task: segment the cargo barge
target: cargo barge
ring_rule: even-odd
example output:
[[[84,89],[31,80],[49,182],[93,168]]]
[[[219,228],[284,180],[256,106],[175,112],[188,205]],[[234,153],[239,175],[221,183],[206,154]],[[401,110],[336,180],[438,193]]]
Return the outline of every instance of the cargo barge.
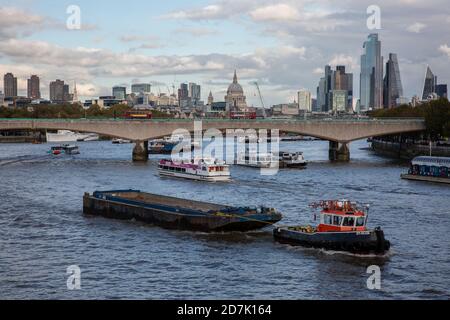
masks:
[[[259,207],[234,207],[216,204],[183,199],[147,193],[135,190],[97,191],[92,194],[85,193],[83,200],[83,214],[123,220],[135,220],[169,229],[175,229],[208,232],[241,231],[249,231],[259,229],[274,224],[282,219],[282,215],[273,208]]]

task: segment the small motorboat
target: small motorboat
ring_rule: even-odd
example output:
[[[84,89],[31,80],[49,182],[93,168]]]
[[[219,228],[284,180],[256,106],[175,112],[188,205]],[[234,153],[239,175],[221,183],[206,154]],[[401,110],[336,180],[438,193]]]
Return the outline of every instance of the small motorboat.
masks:
[[[47,152],[50,154],[55,155],[59,155],[63,153],[63,149],[62,146],[53,146],[55,147],[51,147],[50,151]]]
[[[63,144],[65,145],[55,146],[51,147],[50,151],[47,153],[54,155],[59,155],[63,154],[70,155],[76,155],[80,154],[79,147],[75,145]]]
[[[279,152],[279,166],[282,168],[306,168],[307,164],[307,161],[305,160],[302,152],[297,152],[293,153],[287,152]]]
[[[369,206],[345,200],[333,200],[331,201],[322,201],[311,204],[311,208],[321,208],[320,217],[320,223],[317,227],[309,226],[302,226],[280,227],[275,229],[273,234],[276,241],[294,245],[338,251],[344,251],[356,254],[374,254],[381,255],[387,252],[390,248],[390,242],[384,238],[384,233],[380,227],[370,230],[366,228],[367,223]]]

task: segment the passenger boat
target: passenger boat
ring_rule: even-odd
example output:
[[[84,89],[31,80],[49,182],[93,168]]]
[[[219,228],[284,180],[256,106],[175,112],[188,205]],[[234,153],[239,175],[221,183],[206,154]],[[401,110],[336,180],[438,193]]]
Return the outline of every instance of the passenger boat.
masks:
[[[384,233],[380,227],[370,231],[366,226],[367,224],[369,205],[363,206],[357,203],[344,200],[334,200],[330,201],[322,201],[311,204],[311,207],[321,209],[320,216],[320,223],[317,227],[307,226],[303,226],[281,227],[274,230],[274,237],[278,242],[307,247],[320,248],[337,251],[344,251],[359,254],[383,254],[390,249],[390,242],[384,238]]]
[[[297,152],[293,153],[287,152],[279,152],[279,164],[280,168],[305,168],[307,165],[307,161],[305,160],[302,152]]]
[[[79,147],[75,145],[63,144],[65,145],[55,146],[51,147],[50,151],[47,153],[49,153],[53,155],[67,154],[68,155],[76,155],[80,154]]]
[[[213,182],[219,182],[230,181],[231,177],[229,166],[217,160],[213,159],[201,158],[203,159],[186,160],[182,160],[178,162],[164,159],[160,161],[158,169],[160,175],[164,176],[182,178],[195,180]]]
[[[279,163],[279,158],[272,153],[259,153],[257,152],[253,153],[243,152],[238,154],[237,159],[237,165],[250,167],[261,168],[276,168]]]
[[[450,184],[450,157],[429,157],[423,156],[415,158],[412,162],[408,174],[402,174],[401,177],[403,179],[412,180],[433,182]]]
[[[97,191],[92,194],[85,193],[83,200],[83,210],[84,214],[124,220],[129,220],[133,219],[165,228],[209,232],[238,231],[247,231],[259,229],[274,224],[282,219],[282,215],[273,208],[259,207],[236,207],[177,198],[153,194],[132,190],[123,191]]]
[[[118,138],[119,139],[114,139],[112,140],[112,144],[128,144],[132,142],[129,140]]]
[[[46,133],[46,141],[51,143],[54,142],[60,143],[63,142],[67,142],[88,141],[95,141],[99,140],[99,136],[97,134],[91,133],[77,133],[72,131],[66,130],[58,130],[57,133]]]

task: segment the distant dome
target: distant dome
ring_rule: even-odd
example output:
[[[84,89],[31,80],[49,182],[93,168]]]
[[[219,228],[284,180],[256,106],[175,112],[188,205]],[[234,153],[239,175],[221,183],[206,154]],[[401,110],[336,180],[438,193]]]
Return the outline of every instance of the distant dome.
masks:
[[[236,71],[235,72],[233,81],[228,88],[227,94],[243,94],[243,90],[242,86],[238,83]]]

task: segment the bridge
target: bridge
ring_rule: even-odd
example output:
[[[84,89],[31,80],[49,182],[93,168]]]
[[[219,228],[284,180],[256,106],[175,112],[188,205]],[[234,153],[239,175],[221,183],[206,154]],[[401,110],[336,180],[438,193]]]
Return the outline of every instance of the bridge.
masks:
[[[197,119],[202,122],[203,130],[214,129],[222,130],[229,129],[264,129],[310,136],[330,141],[329,159],[337,161],[349,161],[350,155],[348,144],[353,141],[387,135],[421,131],[425,130],[425,121],[421,119],[394,119],[390,118],[380,119],[372,119],[340,119],[318,120],[305,120],[295,119],[291,120],[271,119],[243,120],[217,119]],[[0,131],[5,130],[68,130],[82,132],[90,132],[112,137],[130,140],[136,144],[133,151],[133,161],[146,161],[148,157],[148,140],[171,135],[176,129],[184,129],[190,132],[194,132],[194,119],[163,119],[141,120],[105,119],[99,120],[81,119],[0,119]]]

